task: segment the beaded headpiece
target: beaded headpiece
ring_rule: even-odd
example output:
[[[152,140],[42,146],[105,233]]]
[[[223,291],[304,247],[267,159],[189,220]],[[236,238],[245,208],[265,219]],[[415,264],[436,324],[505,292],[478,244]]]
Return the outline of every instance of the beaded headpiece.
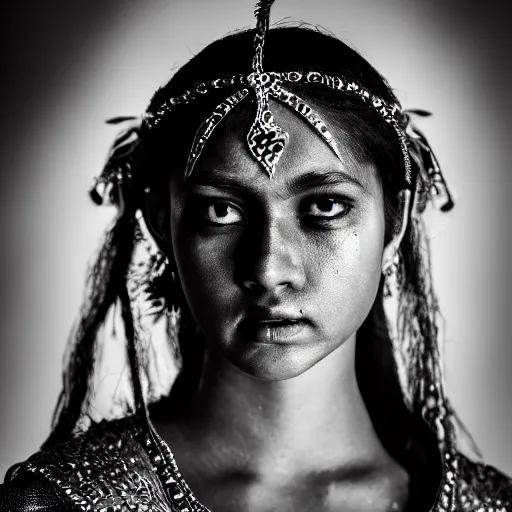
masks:
[[[255,7],[256,23],[252,72],[248,76],[238,75],[224,76],[208,82],[201,83],[177,96],[168,99],[153,113],[146,112],[141,118],[123,117],[112,119],[111,123],[129,122],[128,128],[118,136],[102,173],[95,181],[91,190],[91,196],[97,204],[111,203],[119,204],[117,185],[131,179],[131,156],[138,144],[138,135],[142,125],[150,131],[166,116],[177,107],[189,104],[212,91],[227,88],[239,87],[237,91],[221,102],[203,121],[196,134],[189,154],[184,177],[189,177],[208,140],[219,123],[241,102],[252,97],[256,104],[256,113],[246,138],[249,153],[272,179],[277,164],[284,151],[289,138],[288,134],[275,123],[269,104],[270,99],[278,101],[304,120],[331,149],[337,157],[341,158],[335,139],[317,112],[304,100],[287,89],[287,85],[301,83],[318,84],[358,99],[361,103],[377,112],[383,120],[393,127],[403,155],[405,189],[421,186],[423,200],[416,202],[417,209],[422,212],[428,199],[435,197],[441,198],[441,209],[445,211],[451,209],[453,203],[438,163],[425,137],[416,129],[411,120],[411,114],[430,115],[423,111],[403,111],[398,103],[391,104],[368,90],[363,84],[337,76],[327,75],[317,71],[264,72],[263,67],[263,53],[266,33],[269,27],[270,9],[275,0],[260,0]]]

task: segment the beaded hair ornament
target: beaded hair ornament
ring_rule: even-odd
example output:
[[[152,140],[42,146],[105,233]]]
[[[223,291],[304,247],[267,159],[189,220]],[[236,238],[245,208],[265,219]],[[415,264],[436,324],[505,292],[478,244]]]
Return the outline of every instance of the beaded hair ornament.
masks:
[[[119,188],[131,180],[131,156],[138,144],[141,127],[151,130],[177,106],[187,105],[212,91],[230,87],[239,87],[238,91],[221,102],[202,123],[197,132],[190,150],[185,171],[185,178],[189,176],[214,130],[236,105],[252,97],[256,104],[256,115],[246,137],[248,151],[271,179],[275,175],[277,164],[284,151],[290,136],[275,123],[269,104],[270,98],[286,106],[309,125],[322,140],[327,144],[337,157],[341,158],[335,139],[318,113],[301,98],[287,89],[287,84],[314,83],[359,99],[362,104],[371,108],[393,127],[403,154],[405,189],[411,189],[415,187],[422,192],[416,196],[416,210],[419,214],[424,210],[427,200],[436,198],[442,211],[449,211],[454,205],[437,160],[425,137],[412,123],[412,115],[429,116],[428,112],[417,110],[402,110],[400,104],[391,104],[367,89],[363,84],[337,76],[331,76],[315,71],[264,72],[263,67],[263,53],[266,33],[269,27],[270,9],[275,0],[261,0],[256,4],[255,11],[256,23],[252,72],[248,76],[238,75],[224,76],[197,86],[165,101],[155,113],[146,113],[141,117],[120,117],[106,121],[113,124],[128,123],[127,127],[117,138],[101,175],[96,178],[90,192],[91,198],[98,204],[119,204]]]

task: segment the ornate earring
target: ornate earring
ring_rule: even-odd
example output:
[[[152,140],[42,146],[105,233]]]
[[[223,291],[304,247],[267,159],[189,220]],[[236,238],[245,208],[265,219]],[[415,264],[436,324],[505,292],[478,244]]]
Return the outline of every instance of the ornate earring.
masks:
[[[388,297],[392,296],[392,288],[397,285],[398,275],[398,271],[400,264],[400,256],[398,251],[395,251],[394,255],[393,260],[385,265],[383,269],[384,281],[384,297]]]
[[[147,388],[147,395],[149,402],[167,394],[181,365],[181,357],[179,347],[179,336],[181,312],[176,300],[181,293],[175,269],[175,264],[162,252],[146,226],[141,210],[136,212],[137,226],[135,232],[135,243],[127,278],[130,302],[133,315],[134,327],[139,345],[141,360],[145,373]]]
[[[180,368],[182,362],[179,342],[179,338],[181,314],[181,309],[177,306],[176,301],[171,299],[172,297],[176,298],[177,292],[179,285],[177,282],[177,275],[175,270],[171,271],[172,288],[171,292],[166,295],[168,295],[166,307],[167,321],[167,334],[170,345],[172,349],[176,363]]]
[[[135,230],[135,240],[132,258],[127,277],[130,300],[133,306],[138,306],[140,315],[154,316],[158,319],[163,314],[165,307],[165,296],[161,293],[160,278],[166,273],[169,266],[169,260],[161,251],[151,236],[144,220],[142,213],[139,209],[136,213],[137,226]]]

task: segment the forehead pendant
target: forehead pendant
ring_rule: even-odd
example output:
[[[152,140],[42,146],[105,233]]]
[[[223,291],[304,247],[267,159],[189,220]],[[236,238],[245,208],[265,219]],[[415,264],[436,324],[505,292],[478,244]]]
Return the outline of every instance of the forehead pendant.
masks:
[[[241,102],[250,97],[256,102],[256,113],[246,137],[248,151],[264,170],[270,178],[274,175],[277,163],[284,152],[289,135],[275,123],[269,105],[269,99],[273,99],[291,110],[306,123],[331,149],[337,157],[341,159],[335,140],[318,114],[301,98],[287,89],[287,85],[300,84],[314,84],[354,98],[363,106],[372,110],[394,129],[403,156],[404,172],[402,185],[404,189],[417,189],[416,210],[421,214],[429,200],[435,200],[435,205],[446,211],[452,208],[454,203],[436,158],[425,136],[416,128],[413,117],[430,115],[423,110],[402,110],[398,103],[390,102],[372,92],[361,83],[342,76],[329,75],[318,71],[308,71],[264,72],[263,67],[263,49],[269,24],[270,9],[275,0],[261,0],[256,5],[255,14],[257,21],[255,33],[252,72],[248,76],[238,75],[229,75],[199,84],[177,96],[170,97],[154,110],[148,111],[140,118],[122,117],[113,119],[108,122],[128,124],[116,140],[100,176],[96,178],[90,191],[91,197],[99,204],[119,204],[123,183],[132,181],[132,165],[136,159],[140,129],[152,130],[177,107],[190,104],[212,91],[223,89],[229,90],[231,95],[221,102],[203,122],[197,132],[188,156],[185,177],[190,175],[209,138],[218,124]]]
[[[168,99],[153,111],[147,111],[139,121],[139,127],[152,130],[177,107],[190,104],[212,91],[228,89],[231,95],[221,102],[202,123],[196,134],[189,153],[184,177],[189,177],[209,138],[217,126],[236,106],[250,96],[256,102],[256,113],[246,137],[248,151],[271,179],[274,175],[277,164],[284,151],[289,138],[288,134],[275,123],[268,100],[273,99],[288,108],[306,123],[330,148],[338,158],[342,159],[334,138],[323,120],[302,98],[287,89],[287,85],[300,84],[314,84],[353,97],[363,106],[373,110],[394,129],[403,157],[404,170],[402,188],[412,190],[415,186],[419,192],[416,207],[419,213],[423,212],[427,201],[435,198],[443,211],[453,208],[453,201],[436,158],[427,140],[413,122],[413,117],[430,115],[420,110],[404,111],[398,103],[388,101],[372,92],[361,83],[342,76],[329,75],[319,71],[273,71],[267,72],[263,70],[263,49],[269,25],[270,9],[275,0],[260,0],[255,7],[256,24],[252,70],[248,76],[239,75],[229,75],[199,84],[183,93]],[[131,176],[132,153],[138,142],[130,144],[130,151],[124,149],[126,139],[133,129],[121,135],[112,155],[94,184],[91,194],[98,202],[118,201],[106,185],[119,185]]]
[[[413,122],[413,117],[430,115],[422,110],[403,111],[398,103],[390,102],[375,94],[361,83],[342,76],[330,75],[320,71],[276,71],[264,72],[263,67],[263,48],[269,24],[270,9],[275,0],[262,0],[256,4],[255,12],[257,23],[255,32],[252,71],[249,75],[227,75],[207,82],[201,83],[177,96],[170,97],[154,110],[146,111],[142,117],[137,119],[121,117],[110,121],[115,123],[130,121],[130,125],[118,137],[100,176],[96,179],[90,192],[93,199],[99,204],[118,203],[119,189],[124,181],[131,181],[131,168],[139,141],[138,134],[142,127],[150,132],[175,109],[192,103],[206,94],[223,89],[230,90],[230,95],[219,104],[203,122],[196,133],[188,158],[185,173],[185,179],[191,174],[209,138],[217,126],[236,106],[250,96],[256,104],[255,117],[246,136],[248,152],[272,179],[277,164],[284,151],[289,138],[288,134],[275,123],[268,100],[273,99],[288,108],[306,123],[330,148],[337,157],[342,160],[334,138],[321,118],[305,101],[286,87],[295,84],[314,84],[354,98],[363,106],[372,110],[394,129],[403,157],[404,170],[402,188],[412,190],[415,186],[419,191],[416,208],[421,214],[428,200],[434,199],[444,212],[453,207],[453,201],[436,158],[427,140]]]
[[[208,139],[216,127],[229,113],[233,108],[251,94],[256,99],[256,111],[255,118],[247,135],[247,143],[250,154],[261,166],[271,179],[274,175],[276,166],[284,150],[289,138],[288,134],[275,123],[269,104],[269,98],[276,100],[290,108],[310,126],[329,146],[337,156],[341,159],[339,152],[334,139],[325,124],[314,110],[296,95],[282,87],[282,73],[272,72],[268,73],[263,71],[263,51],[266,33],[269,27],[270,9],[275,0],[262,0],[256,4],[255,15],[257,20],[254,44],[254,53],[252,65],[253,72],[248,77],[240,77],[240,83],[243,88],[225,100],[215,108],[211,115],[202,123],[195,137],[188,160],[185,177],[190,175]],[[303,77],[298,73],[295,81],[293,73],[287,73],[286,77],[289,82],[299,81]],[[231,84],[219,84],[219,87]]]

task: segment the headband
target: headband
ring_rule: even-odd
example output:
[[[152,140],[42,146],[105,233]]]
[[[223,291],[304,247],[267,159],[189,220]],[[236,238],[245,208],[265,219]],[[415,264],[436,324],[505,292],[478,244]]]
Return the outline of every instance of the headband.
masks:
[[[114,143],[102,173],[95,180],[89,194],[97,204],[119,204],[120,187],[132,178],[131,171],[133,156],[140,140],[139,135],[143,126],[150,132],[178,106],[187,105],[215,90],[233,88],[238,89],[218,105],[203,121],[196,134],[189,154],[184,177],[189,177],[208,140],[219,123],[240,103],[250,97],[256,102],[256,113],[246,138],[249,152],[271,179],[274,175],[277,165],[289,139],[289,135],[275,123],[269,104],[271,98],[286,106],[307,123],[330,148],[337,157],[341,158],[335,139],[318,113],[301,98],[287,89],[288,84],[317,84],[355,98],[364,106],[371,108],[394,129],[403,156],[405,189],[420,188],[422,198],[415,203],[420,213],[424,210],[427,200],[436,197],[441,199],[441,210],[446,211],[453,207],[453,202],[438,162],[426,138],[412,123],[412,115],[431,115],[424,111],[416,110],[403,111],[398,103],[390,103],[374,94],[360,83],[337,76],[333,76],[314,71],[264,72],[263,67],[263,52],[266,34],[269,27],[270,9],[275,0],[260,0],[255,7],[256,24],[252,73],[247,76],[239,75],[224,76],[205,83],[201,83],[177,96],[168,99],[153,113],[147,112],[141,117],[121,117],[106,121],[114,124],[127,122],[127,127],[118,137]]]

